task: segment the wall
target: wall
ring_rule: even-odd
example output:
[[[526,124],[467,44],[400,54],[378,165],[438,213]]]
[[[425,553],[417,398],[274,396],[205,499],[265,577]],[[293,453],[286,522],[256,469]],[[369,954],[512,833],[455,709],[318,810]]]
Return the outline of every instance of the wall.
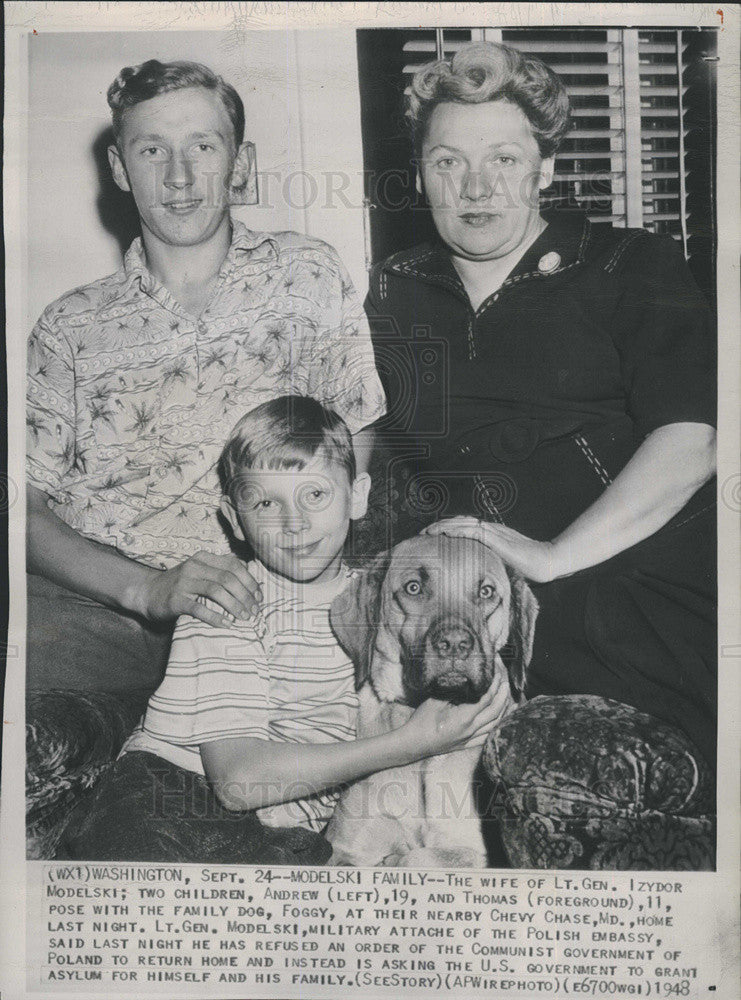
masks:
[[[362,295],[365,290],[362,214],[362,163],[355,32],[347,29],[319,31],[201,31],[41,34],[29,40],[28,203],[28,324],[32,324],[47,303],[69,289],[117,269],[121,253],[137,230],[131,199],[117,191],[109,177],[106,154],[109,117],[105,94],[120,68],[152,58],[197,60],[210,66],[236,87],[246,104],[246,137],[256,142],[262,204],[235,209],[235,215],[255,230],[295,229],[324,239],[336,246]],[[326,197],[331,188],[344,188],[344,196]]]

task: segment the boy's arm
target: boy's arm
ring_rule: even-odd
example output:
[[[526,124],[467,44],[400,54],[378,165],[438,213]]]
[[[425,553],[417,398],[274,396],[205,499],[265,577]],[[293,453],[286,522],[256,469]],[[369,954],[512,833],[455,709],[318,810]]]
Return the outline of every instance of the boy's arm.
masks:
[[[367,318],[348,272],[335,250],[330,250],[337,269],[336,299],[339,303],[339,329],[328,329],[326,339],[329,353],[324,371],[323,402],[343,418],[353,434],[358,474],[368,472],[368,462],[373,443],[372,433],[364,434],[386,413],[386,400],[377,369]]]
[[[200,747],[204,770],[222,804],[229,810],[252,810],[311,795],[381,770],[399,766],[483,740],[508,703],[508,687],[504,684],[495,692],[489,691],[475,704],[454,705],[433,699],[426,700],[400,728],[385,734],[351,741],[317,744],[291,744],[252,738],[229,738],[203,742]]]

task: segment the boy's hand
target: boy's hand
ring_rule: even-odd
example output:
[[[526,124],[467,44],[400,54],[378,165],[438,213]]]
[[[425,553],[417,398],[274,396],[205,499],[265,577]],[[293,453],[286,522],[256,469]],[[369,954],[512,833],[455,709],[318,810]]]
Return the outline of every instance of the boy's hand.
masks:
[[[496,688],[490,688],[477,703],[453,705],[448,702],[430,698],[420,705],[402,728],[420,758],[448,752],[452,750],[483,744],[492,727],[505,713],[511,698],[508,681],[504,679]]]
[[[149,620],[163,622],[173,620],[182,614],[188,614],[208,624],[218,626],[224,624],[222,615],[206,606],[199,598],[207,598],[222,608],[236,619],[251,618],[258,609],[263,596],[259,586],[242,561],[233,555],[216,555],[202,550],[177,566],[165,571],[156,571],[149,575],[132,601],[132,607]]]

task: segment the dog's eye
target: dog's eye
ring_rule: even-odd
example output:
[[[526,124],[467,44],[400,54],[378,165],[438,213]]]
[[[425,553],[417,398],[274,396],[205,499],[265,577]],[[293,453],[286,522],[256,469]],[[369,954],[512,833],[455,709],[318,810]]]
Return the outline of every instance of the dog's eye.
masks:
[[[408,595],[413,596],[418,596],[421,592],[422,588],[419,580],[410,580],[404,584],[404,590]]]
[[[490,584],[485,583],[480,585],[479,594],[480,599],[485,600],[490,600],[496,595],[496,591],[494,587]]]

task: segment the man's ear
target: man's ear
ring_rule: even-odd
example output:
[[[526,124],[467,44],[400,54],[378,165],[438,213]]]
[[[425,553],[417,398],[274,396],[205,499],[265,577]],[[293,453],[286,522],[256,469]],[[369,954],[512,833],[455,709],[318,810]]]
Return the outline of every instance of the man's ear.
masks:
[[[351,510],[350,516],[352,520],[357,520],[365,516],[367,511],[369,494],[371,486],[371,477],[366,473],[362,473],[355,477],[352,487]]]
[[[238,515],[229,497],[225,495],[220,499],[220,507],[222,514],[229,524],[236,539],[240,541],[245,541],[244,534],[239,521]]]
[[[229,194],[230,205],[249,204],[257,204],[259,200],[257,181],[256,148],[253,142],[243,142],[237,151],[230,181]]]
[[[508,644],[513,653],[507,660],[511,684],[518,695],[523,694],[526,678],[526,671],[532,656],[536,622],[538,611],[538,603],[530,588],[522,577],[509,570],[511,588],[510,607],[510,632]]]
[[[108,147],[108,160],[114,181],[121,190],[128,192],[131,190],[127,174],[119,148],[115,143]]]
[[[360,688],[370,676],[373,653],[379,621],[381,589],[390,563],[390,552],[379,553],[364,569],[357,571],[357,575],[333,601],[330,608],[330,623],[339,643],[355,664],[356,687]]]

